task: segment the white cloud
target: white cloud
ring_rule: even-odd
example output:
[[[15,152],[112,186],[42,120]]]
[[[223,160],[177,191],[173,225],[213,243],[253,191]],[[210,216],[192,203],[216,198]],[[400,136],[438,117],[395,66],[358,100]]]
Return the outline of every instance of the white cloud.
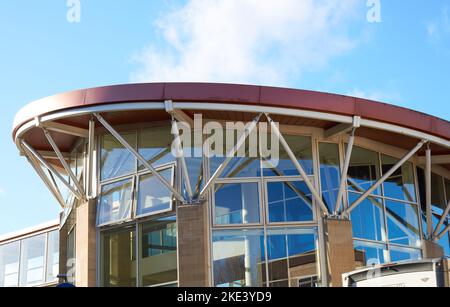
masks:
[[[356,43],[350,36],[347,29],[348,22],[354,18],[359,0],[264,0],[189,0],[185,5],[177,8],[161,17],[156,23],[157,30],[164,36],[164,46],[151,45],[136,53],[133,58],[139,65],[139,69],[130,75],[133,82],[165,81],[208,81],[253,83],[286,85],[294,77],[299,76],[303,71],[318,69],[327,64],[333,57],[338,56],[352,49]]]
[[[446,6],[442,8],[440,16],[434,20],[429,22],[427,25],[427,32],[428,36],[432,41],[436,42],[442,39],[443,37],[450,36],[450,7]]]

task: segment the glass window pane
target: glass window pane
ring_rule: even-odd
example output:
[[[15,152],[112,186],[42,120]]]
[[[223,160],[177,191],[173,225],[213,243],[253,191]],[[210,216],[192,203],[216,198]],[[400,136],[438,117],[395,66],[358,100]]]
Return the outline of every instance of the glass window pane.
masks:
[[[384,196],[412,202],[416,202],[416,193],[414,181],[413,168],[412,163],[406,162],[402,167],[397,170],[394,174],[385,181],[383,185],[384,189]],[[399,162],[399,160],[389,156],[383,155],[381,157],[382,168],[383,174],[387,173],[393,166]]]
[[[56,280],[59,273],[59,231],[53,231],[48,234],[47,267],[46,278],[46,282],[51,282]]]
[[[419,224],[418,209],[416,205],[397,202],[386,200],[387,223],[389,239],[389,242],[393,244],[407,245],[413,247],[421,247],[421,241],[419,231]]]
[[[139,132],[139,152],[146,160],[150,164],[155,167],[175,162],[175,157],[171,154],[173,137],[170,125],[165,127],[155,127],[144,129]],[[146,169],[139,161],[139,171]]]
[[[450,180],[446,179],[445,178],[445,182],[446,198],[447,204],[449,204],[450,202]]]
[[[107,134],[102,137],[101,144],[101,180],[106,180],[120,177],[131,173],[136,170],[136,160],[132,154],[124,147],[121,144],[114,136]],[[136,148],[136,132],[127,132],[120,135],[132,146]]]
[[[149,175],[140,176],[139,188],[138,193],[138,198],[137,215],[140,216],[159,213],[172,210],[172,194],[167,187],[162,184],[160,180],[150,173]],[[168,182],[172,183],[173,179],[173,167],[159,172]]]
[[[435,173],[432,173],[432,201],[433,211],[437,213],[442,214],[444,209],[446,208],[446,203],[444,187],[443,178]],[[419,187],[422,209],[423,213],[426,213],[426,190],[425,173],[422,168],[417,168]]]
[[[267,265],[269,277],[270,286],[274,287],[285,282],[286,286],[297,287],[301,284],[304,288],[309,283],[310,288],[317,286],[318,278],[318,273],[316,237],[316,229],[273,229],[268,230],[267,239],[268,261]]]
[[[221,178],[245,178],[261,177],[261,168],[259,154],[257,147],[253,147],[250,143],[252,143],[247,139],[245,144],[238,153],[236,153],[227,166],[221,176]],[[216,171],[225,160],[227,154],[236,144],[242,133],[236,131],[230,132],[227,129],[223,136],[222,144],[215,144],[212,146],[215,151],[213,156],[210,159],[210,165],[211,175],[215,173]],[[233,139],[227,140],[227,132],[230,137],[234,135]],[[215,146],[222,146],[221,148],[217,147]]]
[[[391,262],[400,262],[418,260],[422,259],[422,254],[420,250],[403,248],[397,247],[391,247],[390,252]]]
[[[297,159],[304,169],[308,175],[313,175],[312,148],[312,143],[310,137],[290,135],[282,134]],[[300,175],[291,159],[289,157],[287,153],[284,149],[280,143],[279,148],[279,158],[278,165],[274,165],[264,160],[262,164],[264,168],[264,176],[298,176]]]
[[[101,271],[102,269],[101,279],[103,287],[136,287],[136,268],[135,245],[135,233],[134,228],[128,228],[119,230],[104,232],[102,233],[101,244]]]
[[[15,242],[11,243],[0,246],[0,287],[18,287],[19,277],[20,241]]]
[[[75,228],[74,228],[69,232],[67,240],[67,270],[68,282],[74,284],[75,284],[76,278],[76,238],[75,234],[76,234]]]
[[[384,189],[384,196],[388,197],[412,202],[416,202],[416,195],[412,163],[406,162],[403,166],[387,179],[383,185]],[[382,162],[382,168],[383,174],[388,172],[399,160],[389,156],[383,155],[381,156]]]
[[[216,184],[215,203],[215,221],[216,225],[247,224],[256,224],[260,223],[260,209],[259,188],[257,183],[244,183],[240,184]]]
[[[385,242],[386,238],[384,226],[385,220],[384,222],[383,204],[382,200],[374,197],[369,197],[352,211],[351,216],[353,231],[353,237],[356,238]],[[359,194],[349,193],[350,204],[354,203],[360,196]]]
[[[352,153],[351,160],[348,172],[348,186],[351,191],[362,192],[362,193],[366,191],[373,186],[376,181],[380,178],[379,171],[379,166],[378,153],[365,149],[355,146]],[[380,187],[372,193],[380,196]]]
[[[162,284],[173,283],[177,283],[177,233],[175,217],[170,217],[149,222],[142,225],[141,232],[141,250],[139,270],[140,286],[152,286]]]
[[[44,283],[44,275],[45,253],[45,248],[46,234],[33,237],[23,240],[22,243],[20,268],[20,286],[24,287],[38,285]]]
[[[288,222],[297,222],[310,221],[314,220],[312,206],[312,198],[311,193],[304,182],[269,182],[267,185],[269,216],[269,222],[273,223]]]
[[[122,181],[106,185],[101,188],[101,193],[99,200],[97,223],[98,226],[126,220],[131,217],[132,195],[132,179],[128,179]]]
[[[444,249],[444,253],[446,256],[450,256],[450,237],[448,231],[438,242],[439,245]],[[437,226],[440,220],[440,216],[434,215],[433,216],[433,228],[434,230]],[[439,232],[440,233],[447,227],[448,223],[449,222],[445,222],[443,226],[441,228]],[[424,217],[423,223],[426,225],[426,221]]]
[[[337,144],[321,143],[319,144],[320,164],[320,174],[322,193],[322,197],[330,212],[334,212],[340,186],[341,173],[340,169],[339,152],[339,148]]]
[[[225,231],[213,231],[213,258],[214,286],[219,287],[262,287],[266,280],[264,261],[264,236],[262,230],[229,230]]]
[[[360,241],[354,241],[355,251],[356,268],[370,267],[374,265],[386,263],[387,255],[387,246],[382,244],[369,243]]]

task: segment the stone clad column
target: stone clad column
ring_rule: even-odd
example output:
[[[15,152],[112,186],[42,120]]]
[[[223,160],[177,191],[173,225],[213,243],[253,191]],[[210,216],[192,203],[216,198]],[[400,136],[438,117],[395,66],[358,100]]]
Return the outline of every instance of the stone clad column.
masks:
[[[444,254],[444,250],[441,246],[434,242],[427,240],[423,240],[422,243],[424,255],[424,259],[434,259],[443,258],[445,253]]]
[[[92,200],[79,205],[76,209],[76,267],[76,287],[96,287],[96,200]]]
[[[352,229],[352,225],[349,220],[327,219],[324,221],[325,225],[327,248],[328,270],[330,279],[330,286],[335,287],[343,287],[342,274],[350,272],[355,270],[355,256]]]
[[[196,205],[179,206],[177,210],[178,243],[179,283],[179,287],[206,287],[210,286],[209,275],[209,246],[208,242],[209,234],[207,215],[207,208],[208,202],[204,202]]]

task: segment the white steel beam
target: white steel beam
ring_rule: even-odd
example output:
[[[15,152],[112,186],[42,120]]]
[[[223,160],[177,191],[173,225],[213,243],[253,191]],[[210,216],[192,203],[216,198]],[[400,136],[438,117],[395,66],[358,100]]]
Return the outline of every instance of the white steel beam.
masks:
[[[428,146],[426,152],[426,163],[425,172],[426,200],[426,215],[427,235],[430,240],[432,239],[433,232],[432,211],[432,165],[431,160],[432,162],[431,151],[430,146]]]
[[[303,179],[305,183],[311,192],[315,199],[317,203],[325,214],[329,214],[329,211],[323,200],[321,196],[310,180],[308,176],[292,151],[290,147],[278,128],[274,121],[272,120],[268,114],[265,114],[271,126],[273,132],[277,137],[293,163]]]
[[[80,191],[75,190],[60,173],[56,171],[52,165],[47,161],[33,148],[29,145],[26,141],[22,140],[21,143],[23,147],[27,149],[40,163],[62,182],[77,199],[82,200],[83,200],[83,196],[78,192]]]
[[[84,138],[88,138],[89,134],[88,130],[82,128],[50,121],[48,122],[43,123],[41,122],[41,118],[37,117],[35,119],[35,123],[36,127],[44,128],[48,130],[61,133],[70,135]]]
[[[413,149],[405,156],[395,165],[381,178],[370,188],[357,200],[342,213],[342,216],[349,216],[351,212],[365,200],[369,196],[381,185],[394,173],[405,163],[413,156],[422,148],[424,144],[428,142],[427,140],[423,140],[418,143],[416,147]]]
[[[86,165],[87,183],[87,197],[89,200],[95,198],[93,186],[93,181],[94,163],[94,159],[95,137],[95,121],[93,117],[90,118],[89,125],[88,149],[88,156]]]
[[[348,171],[351,159],[351,155],[352,155],[355,138],[355,129],[357,128],[354,128],[351,134],[347,148],[344,165],[342,170],[340,186],[335,206],[335,215],[338,215],[340,211],[342,203],[342,199],[346,188],[348,173]]]
[[[445,235],[446,234],[450,231],[450,225],[449,225],[437,236],[436,241],[437,241],[441,240]]]
[[[255,118],[249,126],[244,132],[239,139],[236,144],[226,155],[224,162],[223,162],[205,185],[200,193],[200,199],[204,198],[209,189],[221,175],[225,170],[227,166],[234,157],[235,155],[245,143],[248,137],[253,131],[256,127],[262,116],[262,113]]]
[[[64,158],[56,143],[50,133],[44,128],[43,127],[44,134],[54,151],[65,170],[75,185],[81,195],[83,195],[83,199],[86,200],[85,192],[83,187],[82,187],[80,183],[65,159]]]
[[[194,200],[193,199],[193,193],[191,184],[188,170],[184,154],[180,137],[178,125],[176,120],[175,117],[172,123],[172,132],[174,135],[174,140],[177,153],[177,158],[181,167],[183,174],[185,186],[189,196],[190,201]]]
[[[94,115],[97,119],[115,138],[139,160],[158,180],[171,191],[176,198],[181,202],[186,203],[186,201],[182,195],[157,171],[153,168],[141,154],[135,149],[115,130],[100,114],[94,113]]]
[[[328,139],[338,135],[344,134],[350,132],[356,128],[359,128],[361,124],[361,117],[357,116],[356,115],[353,119],[353,123],[351,124],[339,124],[329,129],[324,132],[324,136]]]

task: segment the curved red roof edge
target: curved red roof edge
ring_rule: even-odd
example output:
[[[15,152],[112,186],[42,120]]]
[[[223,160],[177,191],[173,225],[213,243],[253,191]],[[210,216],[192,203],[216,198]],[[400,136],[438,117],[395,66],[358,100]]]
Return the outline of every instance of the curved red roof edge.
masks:
[[[190,102],[230,103],[239,104],[246,104],[308,110],[350,116],[360,116],[364,118],[406,127],[450,140],[450,122],[439,118],[416,111],[384,103],[348,96],[304,90],[262,86],[215,83],[141,83],[106,86],[72,91],[55,95],[32,102],[20,110],[16,115],[13,126],[13,139],[15,139],[18,129],[27,122],[37,117],[60,111],[77,108],[106,104],[130,102],[159,102],[167,100]]]

